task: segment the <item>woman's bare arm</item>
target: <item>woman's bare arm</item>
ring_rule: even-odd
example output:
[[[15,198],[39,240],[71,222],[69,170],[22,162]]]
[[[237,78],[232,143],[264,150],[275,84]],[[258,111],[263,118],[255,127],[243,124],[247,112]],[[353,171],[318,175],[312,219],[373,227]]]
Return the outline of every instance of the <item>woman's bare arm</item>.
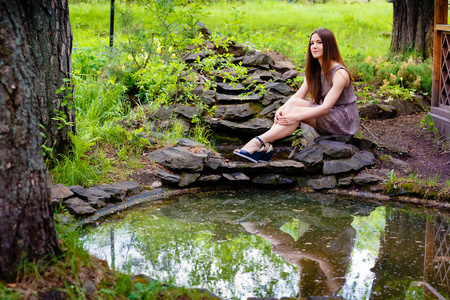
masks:
[[[277,120],[279,125],[289,125],[309,119],[316,118],[327,113],[336,102],[343,90],[349,83],[350,80],[348,72],[340,68],[335,74],[332,81],[333,85],[332,87],[326,96],[322,104],[312,108],[304,110],[302,112],[285,115],[280,116]]]

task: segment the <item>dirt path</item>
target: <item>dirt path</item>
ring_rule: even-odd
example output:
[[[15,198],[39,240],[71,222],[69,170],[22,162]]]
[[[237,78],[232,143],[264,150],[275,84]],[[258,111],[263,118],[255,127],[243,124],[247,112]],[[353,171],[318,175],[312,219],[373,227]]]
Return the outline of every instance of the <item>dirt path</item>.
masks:
[[[375,140],[380,143],[402,147],[408,150],[409,156],[407,157],[396,155],[392,155],[405,161],[411,165],[412,170],[423,178],[431,176],[439,176],[439,182],[443,183],[450,179],[450,141],[446,144],[441,141],[436,141],[433,133],[426,129],[422,128],[420,122],[427,113],[419,113],[406,116],[401,116],[391,119],[363,121],[363,125],[361,129],[365,137],[371,140]]]

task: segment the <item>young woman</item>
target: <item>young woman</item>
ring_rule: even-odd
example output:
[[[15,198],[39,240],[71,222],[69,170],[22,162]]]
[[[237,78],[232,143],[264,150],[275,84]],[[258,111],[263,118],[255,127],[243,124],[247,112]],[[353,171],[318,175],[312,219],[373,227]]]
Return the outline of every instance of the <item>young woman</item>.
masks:
[[[329,29],[318,29],[313,32],[310,37],[308,50],[306,55],[305,74],[306,79],[298,91],[283,105],[276,112],[273,126],[265,133],[252,139],[242,148],[232,152],[253,162],[270,160],[273,153],[272,142],[285,137],[293,133],[300,123],[306,124],[314,128],[318,134],[325,135],[343,134],[354,135],[359,129],[360,123],[358,110],[355,102],[356,98],[351,81],[351,76],[344,63],[339,51],[334,34]],[[309,93],[313,103],[304,100]]]

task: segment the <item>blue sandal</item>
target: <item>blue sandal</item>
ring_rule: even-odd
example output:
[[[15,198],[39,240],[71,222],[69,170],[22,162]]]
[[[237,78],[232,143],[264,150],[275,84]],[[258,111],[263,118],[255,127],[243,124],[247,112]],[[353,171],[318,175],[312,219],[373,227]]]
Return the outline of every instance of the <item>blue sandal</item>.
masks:
[[[264,152],[263,150],[265,147],[265,145],[263,141],[257,136],[255,138],[260,142],[262,146],[259,150],[252,153],[249,152],[245,150],[234,150],[233,153],[234,154],[246,159],[255,163],[259,162],[260,159]]]
[[[259,162],[269,162],[271,159],[274,153],[273,146],[272,142],[269,142],[269,147],[267,151],[263,152],[259,160]]]

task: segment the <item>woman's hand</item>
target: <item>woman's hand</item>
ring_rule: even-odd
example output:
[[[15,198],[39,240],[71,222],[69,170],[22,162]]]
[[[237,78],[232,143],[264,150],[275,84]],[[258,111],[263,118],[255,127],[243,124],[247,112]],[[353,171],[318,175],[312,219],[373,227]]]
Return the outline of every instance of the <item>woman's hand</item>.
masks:
[[[274,123],[277,124],[278,124],[278,121],[279,117],[283,115],[284,114],[283,111],[283,106],[281,106],[276,112],[274,118]]]
[[[301,120],[297,117],[299,116],[294,114],[291,114],[287,115],[279,115],[278,118],[276,114],[276,124],[278,124],[284,126],[288,126],[294,124],[298,124],[300,121]]]

